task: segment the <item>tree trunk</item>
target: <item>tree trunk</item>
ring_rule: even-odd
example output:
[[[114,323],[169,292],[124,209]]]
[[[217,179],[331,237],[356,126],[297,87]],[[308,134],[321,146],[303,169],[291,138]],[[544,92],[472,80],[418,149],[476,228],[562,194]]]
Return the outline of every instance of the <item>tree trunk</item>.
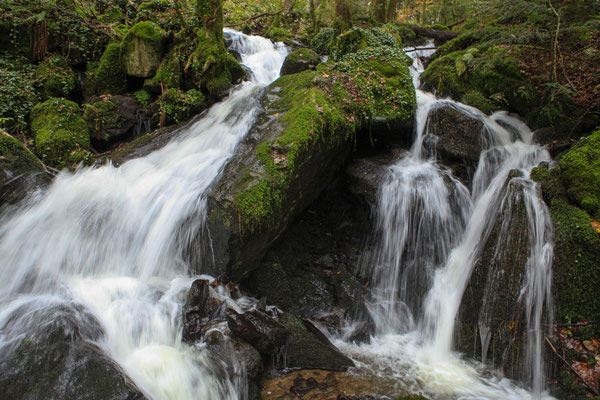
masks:
[[[345,0],[336,0],[336,5],[335,9],[336,11],[336,15],[334,23],[334,31],[335,35],[341,34],[352,27],[351,16],[349,8]]]
[[[223,9],[222,0],[196,0],[196,14],[206,33],[206,37],[211,37],[218,43],[223,43]]]

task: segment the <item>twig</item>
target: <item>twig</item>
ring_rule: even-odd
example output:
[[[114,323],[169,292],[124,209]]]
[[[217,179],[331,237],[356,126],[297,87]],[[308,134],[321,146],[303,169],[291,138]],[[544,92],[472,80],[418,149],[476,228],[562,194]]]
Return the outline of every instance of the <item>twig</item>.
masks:
[[[434,50],[437,48],[435,47],[424,47],[422,48],[416,48],[409,50],[404,50],[405,53],[414,52],[414,51],[427,50]]]
[[[599,392],[595,389],[586,383],[585,381],[579,373],[572,367],[570,363],[565,360],[557,351],[556,349],[547,337],[545,339],[546,342],[550,347],[554,353],[563,363],[567,365],[570,369],[582,382],[585,387],[592,393],[596,396],[598,396]]]
[[[465,22],[465,19],[463,19],[459,21],[449,25],[446,26],[449,28],[453,28],[453,27],[461,24]]]
[[[557,23],[555,35],[553,45],[553,53],[552,57],[553,69],[552,75],[553,79],[554,82],[558,82],[557,75],[556,61],[558,44],[558,39],[560,27],[560,16],[559,14],[553,6],[551,2],[551,0],[548,0],[549,5],[554,14],[556,15],[557,19]]]

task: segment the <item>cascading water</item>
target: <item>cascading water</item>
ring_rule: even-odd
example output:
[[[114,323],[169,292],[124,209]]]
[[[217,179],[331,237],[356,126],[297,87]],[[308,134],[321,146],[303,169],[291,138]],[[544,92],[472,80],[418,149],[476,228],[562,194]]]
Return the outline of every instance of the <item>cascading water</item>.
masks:
[[[552,227],[547,210],[534,183],[527,178],[529,171],[540,162],[550,160],[548,152],[532,143],[532,133],[522,122],[504,113],[497,113],[489,117],[472,107],[417,90],[416,137],[410,152],[403,155],[390,169],[388,179],[381,187],[378,207],[376,211],[378,243],[363,260],[361,272],[370,278],[371,293],[367,306],[375,323],[375,335],[369,344],[359,346],[338,341],[337,345],[362,362],[361,367],[374,375],[394,374],[403,390],[422,391],[434,398],[491,399],[544,398],[544,374],[542,366],[543,310],[550,308],[550,290],[552,247]],[[519,300],[525,303],[527,322],[527,344],[526,367],[531,393],[519,388],[507,380],[486,373],[487,378],[477,372],[481,366],[463,361],[451,349],[456,320],[464,291],[492,227],[506,207],[516,200],[507,198],[506,183],[511,170],[522,170],[519,195],[526,208],[529,232],[529,253],[524,270],[526,275]],[[439,107],[450,107],[482,123],[480,138],[482,150],[470,190],[436,162],[435,138],[430,130],[430,113]],[[418,89],[420,72],[424,71],[419,57],[428,57],[433,52],[416,52],[409,55],[413,58],[413,82]],[[481,321],[482,349],[489,343],[487,325]]]
[[[255,82],[246,82],[234,90],[227,100],[212,107],[204,118],[188,128],[168,145],[146,157],[130,161],[119,168],[111,166],[61,173],[43,195],[31,199],[14,215],[5,215],[0,230],[0,353],[5,355],[25,338],[35,337],[37,327],[52,323],[66,308],[81,325],[78,329],[85,331],[86,317],[90,312],[101,326],[101,333],[88,335],[107,355],[118,363],[148,397],[154,399],[234,399],[242,396],[232,378],[218,377],[218,369],[205,350],[191,348],[181,342],[180,309],[192,281],[182,255],[187,244],[182,238],[192,238],[201,221],[190,227],[185,224],[187,219],[204,215],[203,193],[249,129],[259,109],[258,95],[262,87],[278,77],[287,49],[263,38],[227,31],[232,40],[231,47],[242,55],[242,61],[252,72]],[[249,306],[247,299],[241,299],[233,307]]]

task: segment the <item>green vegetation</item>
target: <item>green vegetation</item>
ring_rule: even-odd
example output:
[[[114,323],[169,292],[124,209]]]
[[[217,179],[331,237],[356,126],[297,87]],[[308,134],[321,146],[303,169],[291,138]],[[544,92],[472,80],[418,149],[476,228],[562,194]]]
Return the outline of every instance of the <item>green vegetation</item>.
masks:
[[[108,141],[108,135],[105,130],[117,127],[117,107],[113,102],[109,101],[98,100],[90,104],[85,104],[83,107],[83,118],[87,124],[89,130],[90,136],[100,141]]]
[[[35,77],[40,87],[40,91],[44,100],[51,97],[68,97],[76,88],[75,74],[67,63],[65,59],[60,56],[51,56],[36,67]]]
[[[103,54],[97,66],[92,66],[88,76],[89,82],[90,94],[123,94],[126,90],[127,85],[125,67],[122,60],[120,43],[110,43]]]
[[[164,112],[168,124],[176,123],[177,124],[188,120],[206,107],[206,99],[200,90],[192,89],[187,92],[172,88],[174,89],[168,89],[161,97],[158,102],[159,109],[161,113]]]
[[[23,133],[27,132],[27,121],[30,111],[39,101],[39,95],[33,84],[34,80],[34,74],[32,65],[25,63],[20,63],[18,60],[12,61],[0,58],[0,127],[4,128],[10,133]]]
[[[0,175],[4,175],[4,171],[7,170],[16,175],[18,174],[41,170],[43,166],[39,159],[20,142],[18,140],[1,130],[0,131]],[[0,182],[4,183],[1,178]]]
[[[75,103],[64,99],[52,98],[40,104],[33,108],[31,115],[31,128],[35,136],[36,152],[43,162],[54,167],[60,168],[73,166],[81,162],[90,163],[93,159],[88,151],[90,139],[86,123],[80,115],[80,107]]]

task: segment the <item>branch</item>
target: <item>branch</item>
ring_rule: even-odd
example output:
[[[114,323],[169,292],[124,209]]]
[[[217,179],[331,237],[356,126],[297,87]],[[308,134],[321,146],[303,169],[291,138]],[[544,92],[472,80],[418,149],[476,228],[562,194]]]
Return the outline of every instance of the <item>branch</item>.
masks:
[[[570,369],[582,382],[587,389],[596,396],[598,396],[599,392],[595,389],[586,383],[585,381],[577,371],[572,367],[570,363],[565,360],[557,351],[556,349],[547,337],[545,339],[546,342],[550,347],[554,353],[563,363],[567,365]]]
[[[416,48],[415,46],[415,48],[408,50],[404,50],[405,53],[414,52],[414,51],[427,50],[434,50],[437,48],[435,47],[428,47]]]
[[[440,30],[429,28],[424,28],[419,26],[407,24],[405,26],[414,31],[418,35],[432,38],[440,42],[445,42],[451,40],[458,36],[458,32]]]

